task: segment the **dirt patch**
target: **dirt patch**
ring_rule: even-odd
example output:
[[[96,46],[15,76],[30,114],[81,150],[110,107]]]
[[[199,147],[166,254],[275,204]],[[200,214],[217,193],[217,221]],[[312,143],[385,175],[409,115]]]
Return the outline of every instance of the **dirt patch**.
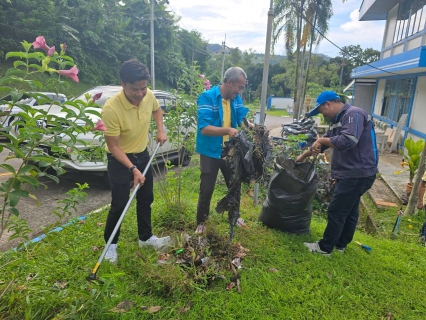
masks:
[[[382,179],[378,178],[377,178],[374,183],[372,187],[368,192],[369,194],[376,206],[399,206],[400,204],[400,200]]]

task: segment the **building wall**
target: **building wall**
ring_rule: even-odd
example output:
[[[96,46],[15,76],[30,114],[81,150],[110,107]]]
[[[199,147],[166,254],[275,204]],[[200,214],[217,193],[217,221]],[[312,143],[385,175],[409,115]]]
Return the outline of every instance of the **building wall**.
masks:
[[[394,33],[396,24],[397,15],[398,9],[398,5],[397,5],[388,13],[388,17],[385,28],[385,35],[383,43],[383,48],[387,47],[393,44]]]
[[[376,97],[374,107],[374,113],[376,114],[380,114],[382,106],[382,102],[384,94],[386,80],[382,79],[381,78],[378,82],[376,94]]]
[[[425,127],[426,117],[426,76],[418,77],[415,93],[412,111],[410,119],[410,127],[415,130],[422,132],[425,132],[426,126]]]
[[[371,114],[373,98],[374,96],[375,86],[373,85],[366,85],[356,84],[353,105],[357,107],[361,108],[367,112],[369,114]]]

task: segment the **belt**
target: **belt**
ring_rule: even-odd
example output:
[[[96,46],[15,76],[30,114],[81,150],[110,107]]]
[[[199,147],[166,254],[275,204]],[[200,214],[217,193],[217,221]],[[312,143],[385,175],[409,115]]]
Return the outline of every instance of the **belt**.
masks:
[[[136,157],[144,153],[147,153],[147,149],[144,150],[144,151],[137,153],[126,153],[125,152],[126,156],[131,156]]]

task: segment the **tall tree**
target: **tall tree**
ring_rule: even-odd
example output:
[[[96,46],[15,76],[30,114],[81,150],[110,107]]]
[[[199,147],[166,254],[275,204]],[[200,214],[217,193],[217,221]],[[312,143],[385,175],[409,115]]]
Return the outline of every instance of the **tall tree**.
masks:
[[[273,42],[275,46],[281,36],[284,36],[285,45],[288,55],[292,57],[295,46],[296,62],[296,73],[294,89],[294,111],[293,118],[298,119],[302,110],[306,88],[307,78],[309,71],[309,64],[313,46],[318,45],[321,40],[323,35],[328,31],[328,24],[332,14],[332,5],[331,0],[302,0],[298,1],[288,0],[276,0]]]

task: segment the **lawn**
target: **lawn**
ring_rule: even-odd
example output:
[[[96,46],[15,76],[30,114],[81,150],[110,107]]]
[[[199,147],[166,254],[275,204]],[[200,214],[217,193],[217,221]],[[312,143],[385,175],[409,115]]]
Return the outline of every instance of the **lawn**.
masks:
[[[103,226],[107,213],[106,209],[100,212],[88,214],[85,220],[76,222],[66,227],[60,232],[52,232],[41,242],[33,244],[22,250],[5,252],[0,254],[0,318],[5,319],[402,319],[421,319],[426,317],[426,307],[423,293],[426,261],[425,250],[417,237],[407,235],[411,231],[403,224],[401,230],[406,235],[392,239],[387,229],[375,236],[364,233],[362,228],[356,232],[355,239],[372,247],[370,254],[352,242],[345,253],[334,252],[329,258],[309,253],[302,242],[319,240],[327,222],[321,216],[313,216],[310,235],[292,235],[266,228],[257,221],[262,206],[255,206],[247,194],[248,188],[243,188],[241,213],[248,227],[237,229],[232,248],[238,244],[248,249],[238,273],[240,277],[241,293],[235,288],[226,291],[234,272],[229,268],[230,251],[224,245],[228,239],[227,217],[212,212],[209,220],[207,237],[198,238],[194,233],[199,170],[198,165],[185,170],[182,174],[184,189],[180,206],[173,205],[175,198],[166,198],[164,192],[176,186],[176,180],[170,176],[163,186],[156,184],[156,199],[153,206],[153,223],[155,232],[159,235],[169,234],[178,241],[174,247],[160,254],[151,249],[138,249],[134,204],[130,209],[123,222],[118,250],[119,258],[117,265],[110,265],[106,260],[102,263],[98,274],[105,284],[85,281],[103,250]],[[206,267],[184,266],[178,263],[180,249],[190,250],[182,244],[185,232],[197,243],[206,239],[212,258]],[[212,207],[225,195],[225,186],[220,178],[212,200]],[[217,248],[224,250],[225,255],[213,255]],[[159,264],[159,259],[169,263]]]

